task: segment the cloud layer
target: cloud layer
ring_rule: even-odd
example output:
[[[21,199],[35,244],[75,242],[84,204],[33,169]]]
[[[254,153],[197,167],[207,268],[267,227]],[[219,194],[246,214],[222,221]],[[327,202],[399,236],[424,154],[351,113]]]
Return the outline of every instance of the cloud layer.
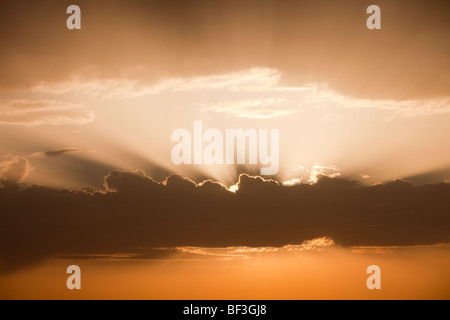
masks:
[[[75,79],[59,83],[42,83],[29,89],[29,92],[36,94],[65,95],[75,95],[90,99],[94,98],[100,101],[115,99],[131,99],[168,92],[186,93],[190,92],[201,91],[203,95],[216,97],[217,102],[204,105],[197,103],[199,108],[204,112],[216,113],[239,118],[254,119],[265,119],[285,117],[301,113],[307,110],[327,110],[331,112],[322,120],[329,121],[336,118],[333,110],[370,109],[388,112],[390,117],[411,117],[450,113],[450,101],[448,97],[416,100],[368,99],[357,98],[340,93],[332,89],[325,83],[307,83],[300,86],[288,86],[283,80],[283,74],[279,69],[254,67],[236,72],[181,78],[171,78],[163,79],[154,84],[130,78],[93,79],[85,78]],[[46,106],[59,105],[55,102],[36,101],[29,104]],[[66,109],[71,105],[67,104]]]
[[[51,189],[38,186],[31,186],[21,190],[8,188],[0,188],[0,258],[3,271],[13,271],[54,256],[103,254],[108,255],[120,253],[131,254],[150,248],[167,247],[282,247],[289,244],[300,244],[306,240],[329,236],[339,245],[363,246],[370,245],[407,245],[430,244],[450,241],[450,216],[447,209],[450,205],[450,184],[441,184],[416,187],[402,180],[368,187],[349,180],[322,176],[315,185],[305,184],[284,186],[275,181],[241,174],[235,193],[220,184],[209,180],[199,184],[178,175],[172,175],[162,182],[156,181],[145,175],[144,171],[138,170],[134,172],[112,171],[105,179],[105,189],[100,192],[88,187],[76,191]]]

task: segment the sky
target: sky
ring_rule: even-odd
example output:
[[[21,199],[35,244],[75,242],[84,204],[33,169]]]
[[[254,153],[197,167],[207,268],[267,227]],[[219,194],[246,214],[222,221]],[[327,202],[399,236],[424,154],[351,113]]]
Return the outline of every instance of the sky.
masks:
[[[103,177],[113,169],[133,170],[140,169],[159,180],[165,179],[169,173],[176,172],[198,181],[208,177],[232,186],[241,172],[255,172],[253,167],[241,168],[231,165],[173,165],[170,156],[172,147],[171,133],[178,128],[193,130],[193,121],[203,121],[204,128],[233,129],[280,129],[280,169],[276,177],[280,181],[303,178],[307,182],[315,168],[333,167],[341,176],[373,183],[405,178],[416,184],[435,183],[450,179],[449,152],[445,147],[449,133],[449,44],[445,2],[380,1],[383,26],[381,30],[370,30],[365,26],[367,1],[286,1],[281,4],[273,1],[191,1],[187,3],[152,1],[113,1],[79,2],[82,14],[82,30],[68,30],[65,26],[65,2],[2,2],[1,32],[0,121],[1,145],[3,167],[16,156],[26,158],[34,169],[22,182],[58,187],[78,188],[86,185],[101,186]]]
[[[329,236],[337,246],[421,246],[449,242],[450,125],[450,26],[448,1],[285,0],[151,1],[136,0],[58,1],[53,0],[31,1],[19,0],[0,2],[0,166],[1,246],[0,269],[7,273],[32,268],[56,256],[131,253],[142,247],[280,247]],[[176,143],[171,136],[178,128],[193,133],[199,120],[204,128],[224,133],[231,129],[279,130],[279,170],[273,175],[260,177],[261,164],[238,164],[175,164],[171,155]],[[81,8],[81,30],[68,30],[66,8],[73,3]],[[381,30],[368,30],[366,8],[375,3],[381,8]],[[69,240],[82,234],[82,242]]]

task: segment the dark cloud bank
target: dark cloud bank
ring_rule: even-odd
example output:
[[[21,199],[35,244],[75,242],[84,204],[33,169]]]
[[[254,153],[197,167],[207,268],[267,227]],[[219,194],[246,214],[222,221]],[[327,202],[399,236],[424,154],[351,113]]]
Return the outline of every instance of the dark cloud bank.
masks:
[[[0,271],[7,272],[26,267],[53,256],[124,253],[139,252],[142,248],[184,246],[204,246],[208,247],[241,245],[254,246],[275,246],[300,243],[305,240],[329,235],[340,245],[413,245],[446,242],[450,241],[450,184],[446,183],[416,187],[407,182],[399,180],[384,184],[367,187],[350,180],[322,177],[316,185],[281,186],[275,181],[266,181],[259,177],[240,175],[239,190],[234,194],[220,184],[208,181],[198,185],[186,178],[176,175],[169,176],[165,182],[156,182],[139,170],[135,172],[112,171],[105,179],[105,190],[100,192],[88,187],[76,191],[51,189],[40,186],[31,186],[21,189],[10,186],[0,188]]]

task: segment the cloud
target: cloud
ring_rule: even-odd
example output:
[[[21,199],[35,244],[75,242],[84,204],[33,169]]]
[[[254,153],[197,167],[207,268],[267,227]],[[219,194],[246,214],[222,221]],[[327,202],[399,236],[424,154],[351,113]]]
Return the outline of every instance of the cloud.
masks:
[[[176,247],[175,250],[181,253],[186,254],[191,258],[200,258],[211,257],[225,259],[248,259],[253,257],[257,254],[286,253],[310,251],[321,251],[327,248],[335,246],[335,242],[329,237],[322,237],[304,241],[300,244],[296,245],[286,245],[279,247],[248,247],[244,246],[220,248],[196,247]]]
[[[336,166],[324,166],[319,163],[316,163],[310,172],[310,177],[307,183],[316,184],[320,176],[324,176],[332,178],[339,177],[341,174],[339,172],[340,169]]]
[[[17,114],[35,111],[52,110],[57,110],[67,108],[71,109],[80,107],[80,105],[51,100],[26,100],[23,99],[19,100],[0,100],[0,110],[4,113]]]
[[[15,156],[6,161],[0,162],[0,185],[8,185],[6,186],[16,185],[24,181],[24,179],[28,177],[31,173],[33,169],[28,159],[21,157]]]
[[[72,147],[68,147],[66,148],[58,149],[49,151],[37,152],[30,155],[30,157],[35,157],[39,158],[44,157],[55,157],[66,154],[73,153],[77,153],[84,152],[87,150]]]
[[[341,175],[339,167],[332,165],[323,165],[319,163],[315,163],[310,170],[307,169],[303,166],[299,166],[294,170],[297,172],[305,172],[308,176],[307,183],[312,184],[317,183],[320,178],[323,177],[335,178]],[[304,178],[293,178],[289,180],[282,183],[288,187],[289,186],[295,185],[300,183]]]
[[[296,185],[301,184],[303,179],[301,178],[293,178],[291,179],[290,179],[281,183],[283,184],[281,185],[286,186],[292,186]]]
[[[223,90],[233,92],[247,91],[248,92],[272,90],[276,87],[281,76],[278,70],[266,68],[252,68],[244,70],[230,73],[218,74],[185,78],[174,78],[162,79],[158,83],[154,84],[130,78],[118,78],[100,79],[79,77],[75,77],[71,80],[55,83],[43,83],[30,87],[28,91],[35,94],[53,94],[58,95],[71,94],[75,94],[99,98],[100,100],[119,99],[129,99],[158,94],[167,91],[174,91],[185,92],[205,90],[214,91]]]
[[[335,246],[334,240],[329,237],[322,237],[304,241],[299,245],[287,245],[280,247],[255,247],[253,248],[249,247],[245,247],[231,248],[229,253],[260,253],[283,252],[291,252],[314,251],[320,251],[325,248]]]
[[[174,89],[179,91],[208,90],[221,90],[225,89],[233,92],[246,91],[262,91],[271,90],[277,86],[280,80],[281,76],[280,72],[276,69],[266,68],[260,68],[254,67],[249,69],[231,73],[194,77],[190,78],[185,81],[181,80]]]
[[[250,176],[246,174],[241,174],[235,188],[232,189],[237,192],[238,190],[240,194],[244,193],[247,194],[252,193],[256,193],[262,191],[266,192],[271,190],[275,190],[280,185],[277,181],[270,179],[266,179],[259,176]]]
[[[446,36],[450,24],[447,19],[448,3],[442,0],[412,4],[405,0],[380,3],[383,13],[383,35],[379,37],[369,36],[364,20],[367,3],[356,0],[310,2],[269,0],[267,6],[259,6],[257,1],[240,2],[219,0],[213,5],[203,0],[174,8],[169,4],[131,0],[126,3],[115,2],[108,5],[108,14],[104,14],[104,4],[91,3],[89,13],[98,18],[98,23],[89,25],[89,34],[81,34],[77,47],[73,47],[73,39],[67,37],[64,28],[58,31],[52,27],[60,21],[59,10],[50,11],[36,3],[31,3],[25,7],[19,3],[11,3],[0,10],[2,49],[0,53],[0,86],[7,87],[39,82],[63,81],[75,73],[87,69],[101,78],[109,77],[113,79],[133,73],[152,82],[163,77],[192,78],[201,74],[222,74],[230,70],[246,69],[252,66],[269,66],[281,71],[298,82],[329,83],[333,88],[348,95],[356,93],[368,97],[400,98],[448,96],[449,81],[448,40]],[[122,37],[103,26],[114,26],[119,15],[121,19],[120,31],[132,36]],[[195,81],[181,84],[188,89],[206,85],[197,76]],[[421,20],[421,33],[412,33],[411,29],[417,20]],[[225,81],[219,76],[211,85],[217,88]],[[104,48],[115,46],[105,58]]]
[[[169,78],[160,80],[156,84],[130,78],[116,78],[102,79],[76,78],[68,81],[56,83],[42,83],[29,89],[30,93],[39,94],[64,95],[70,94],[98,99],[102,101],[113,99],[131,99],[168,92],[188,93],[197,91],[208,92],[213,95],[217,94],[226,98],[206,105],[198,103],[198,107],[204,112],[212,112],[240,118],[261,119],[278,118],[302,113],[306,110],[327,110],[326,114],[322,117],[322,121],[336,121],[341,118],[332,110],[370,109],[387,112],[386,118],[427,116],[446,113],[450,113],[450,99],[444,97],[440,98],[416,100],[368,99],[358,98],[344,94],[330,88],[328,83],[307,83],[295,86],[286,84],[283,80],[283,74],[280,70],[272,68],[254,67],[235,72],[183,78]],[[239,94],[239,99],[229,98]]]
[[[94,111],[80,110],[81,105],[51,100],[0,100],[0,125],[18,125],[29,126],[52,125],[80,125],[92,122],[95,118]]]
[[[350,180],[321,176],[315,185],[305,184],[284,186],[275,181],[246,175],[240,175],[235,192],[231,192],[223,185],[210,181],[198,184],[180,175],[172,175],[162,182],[155,181],[140,170],[130,172],[114,170],[105,179],[105,190],[95,191],[92,187],[81,190],[57,190],[39,186],[31,186],[21,189],[6,186],[0,189],[0,259],[4,261],[2,271],[13,271],[42,261],[49,257],[73,255],[113,255],[118,253],[131,255],[159,248],[195,247],[200,248],[233,248],[249,251],[262,249],[288,251],[325,247],[333,244],[347,246],[391,246],[431,244],[450,241],[450,217],[446,209],[450,204],[450,184],[446,183],[416,187],[405,181],[396,181],[367,187]],[[25,158],[16,158],[3,165],[3,172],[9,180],[22,181],[31,170]]]
[[[134,193],[136,192],[143,193],[155,191],[162,188],[162,185],[149,177],[141,170],[136,170],[135,172],[131,172],[116,170],[112,170],[109,175],[105,177],[105,181],[104,185],[107,191],[113,192]]]
[[[92,98],[97,98],[101,100],[120,99],[130,99],[150,95],[157,94],[166,90],[175,89],[176,87],[182,80],[178,79],[170,79],[155,85],[153,85],[133,79],[124,78],[94,79],[74,77],[76,79],[54,83],[44,83],[31,87],[28,91],[35,94],[50,94],[57,95],[74,94],[81,95]]]
[[[265,119],[282,117],[287,115],[296,113],[296,109],[289,109],[281,106],[287,100],[281,99],[265,98],[267,99],[249,99],[225,102],[221,102],[203,108],[202,111],[211,111],[217,113],[224,113],[224,114],[241,118],[258,119]]]
[[[319,86],[311,91],[305,101],[301,103],[301,106],[314,106],[318,108],[331,109],[371,109],[390,112],[391,117],[411,117],[426,116],[449,113],[450,111],[450,99],[446,98],[426,100],[375,100],[356,98],[344,95],[332,90],[326,88],[326,86]],[[333,116],[325,116],[324,121],[331,120],[338,120]]]

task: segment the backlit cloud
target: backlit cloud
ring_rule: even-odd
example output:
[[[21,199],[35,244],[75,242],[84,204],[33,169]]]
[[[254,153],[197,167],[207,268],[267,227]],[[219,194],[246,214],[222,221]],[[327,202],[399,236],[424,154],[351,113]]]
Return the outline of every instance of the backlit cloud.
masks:
[[[319,163],[315,163],[309,170],[303,166],[298,166],[295,170],[296,173],[304,175],[306,174],[305,179],[307,178],[306,182],[309,184],[313,184],[317,183],[321,176],[332,178],[339,177],[341,175],[339,167],[332,165],[323,165]],[[283,185],[290,186],[300,184],[303,180],[303,178],[293,178],[284,182],[283,181]]]
[[[218,248],[196,247],[175,247],[176,251],[185,254],[189,254],[192,258],[207,257],[212,257],[224,259],[246,259],[251,258],[256,254],[286,253],[309,251],[321,251],[329,247],[335,247],[335,242],[329,237],[322,237],[304,241],[300,244],[296,245],[286,245],[279,247],[250,247],[242,246],[236,247]]]
[[[338,177],[342,174],[339,173],[339,168],[335,166],[325,166],[318,163],[316,163],[312,168],[310,172],[310,177],[308,181],[308,183],[317,183],[318,180],[320,176],[324,176],[332,178]]]
[[[184,253],[208,256],[220,255],[224,258],[250,255],[254,253],[317,251],[331,246],[406,245],[432,244],[447,241],[450,236],[448,226],[448,213],[441,209],[449,205],[449,184],[443,184],[415,187],[405,181],[396,181],[366,187],[349,180],[321,176],[316,184],[280,185],[275,181],[241,174],[234,194],[222,185],[211,181],[199,184],[179,175],[171,175],[164,181],[155,181],[141,170],[133,172],[113,171],[105,179],[105,189],[97,191],[92,188],[84,188],[80,190],[52,189],[40,186],[29,186],[21,190],[7,183],[0,190],[0,259],[4,261],[2,271],[15,270],[53,256],[80,255],[113,255],[118,253],[132,256],[158,248],[183,248]],[[2,163],[2,175],[4,180],[20,182],[30,173],[30,166],[26,159],[17,157]],[[156,255],[163,254],[158,249]]]
[[[15,185],[24,181],[25,178],[29,176],[33,169],[28,159],[22,157],[14,156],[7,160],[0,163],[0,184],[7,185]]]
[[[282,183],[285,186],[291,186],[301,184],[303,179],[301,178],[294,178],[287,180]]]

